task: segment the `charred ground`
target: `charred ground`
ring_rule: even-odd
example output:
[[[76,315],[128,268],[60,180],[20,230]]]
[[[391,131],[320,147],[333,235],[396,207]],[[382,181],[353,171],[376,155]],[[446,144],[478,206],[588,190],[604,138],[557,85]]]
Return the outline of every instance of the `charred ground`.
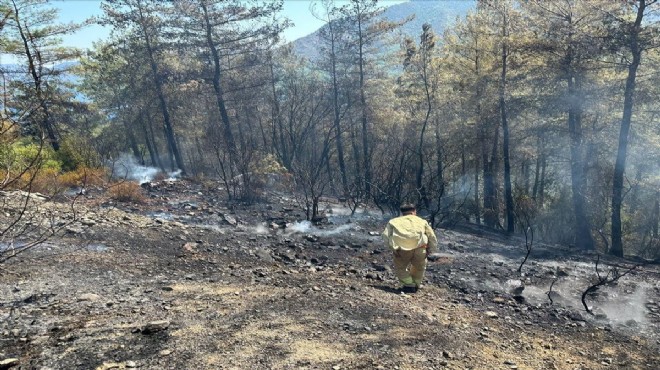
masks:
[[[258,368],[381,369],[660,369],[658,326],[660,322],[659,267],[647,264],[620,281],[616,291],[603,290],[589,301],[595,306],[596,318],[583,313],[571,293],[585,288],[595,256],[555,246],[538,246],[520,277],[515,270],[524,253],[523,242],[493,234],[439,230],[441,255],[429,265],[429,283],[416,295],[397,294],[389,259],[378,235],[385,220],[379,215],[348,218],[334,213],[327,224],[315,227],[299,222],[303,216],[293,200],[280,195],[258,205],[226,204],[219,190],[183,181],[156,183],[149,187],[150,197],[145,205],[112,204],[92,193],[79,203],[80,216],[63,234],[7,263],[0,277],[0,360],[11,360],[20,369],[108,369],[115,368],[180,369]],[[640,298],[627,300],[620,317],[600,306],[620,298],[615,292]],[[68,216],[66,202],[39,202],[40,209],[50,209],[65,220]],[[552,305],[544,296],[551,281],[558,280]],[[625,261],[605,261],[625,265]]]

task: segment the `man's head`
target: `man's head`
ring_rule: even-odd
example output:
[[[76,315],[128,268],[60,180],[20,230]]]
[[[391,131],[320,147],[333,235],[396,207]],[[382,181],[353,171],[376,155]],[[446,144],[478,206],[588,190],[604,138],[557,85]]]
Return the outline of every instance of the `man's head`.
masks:
[[[400,206],[400,212],[404,215],[416,214],[416,208],[414,204],[409,203],[405,203]]]

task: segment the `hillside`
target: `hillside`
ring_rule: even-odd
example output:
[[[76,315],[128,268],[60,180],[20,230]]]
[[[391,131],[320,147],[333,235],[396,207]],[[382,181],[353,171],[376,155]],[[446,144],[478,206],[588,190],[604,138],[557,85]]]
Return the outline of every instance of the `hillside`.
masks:
[[[71,224],[70,204],[35,199],[34,215],[52,215],[66,225],[66,233],[0,267],[0,368],[31,369],[420,369],[660,369],[660,291],[658,266],[647,266],[626,277],[616,287],[605,287],[589,300],[597,316],[586,315],[579,307],[579,294],[593,276],[593,257],[558,247],[538,246],[520,277],[515,271],[523,254],[521,241],[483,232],[481,236],[439,228],[440,253],[429,265],[427,282],[416,295],[401,294],[396,289],[389,256],[378,235],[385,221],[378,212],[349,219],[340,203],[323,204],[329,209],[328,224],[313,226],[303,221],[292,197],[276,194],[267,203],[248,206],[227,203],[218,189],[184,181],[166,181],[145,185],[150,200],[145,204],[114,204],[94,189],[76,206],[81,217]],[[20,193],[1,193],[7,212],[20,203]],[[554,278],[552,302],[545,295]]]
[[[424,23],[429,23],[436,34],[442,34],[446,26],[454,22],[456,18],[466,15],[469,10],[474,9],[476,2],[469,0],[463,1],[459,0],[437,1],[414,0],[409,2],[394,5],[386,8],[382,15],[383,18],[390,21],[399,22],[407,18],[412,15],[415,18],[405,24],[400,30],[402,34],[417,39]],[[318,41],[319,29],[315,32],[302,38],[293,41],[294,49],[297,54],[305,57],[311,60],[318,58],[319,46],[319,39]]]

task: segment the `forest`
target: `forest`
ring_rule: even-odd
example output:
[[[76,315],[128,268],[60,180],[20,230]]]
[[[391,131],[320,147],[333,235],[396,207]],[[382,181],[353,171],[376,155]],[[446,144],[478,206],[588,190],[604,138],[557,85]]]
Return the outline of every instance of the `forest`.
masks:
[[[469,14],[447,25],[440,35],[428,23],[412,37],[399,32],[406,20],[393,21],[380,18],[386,3],[373,0],[317,1],[312,14],[326,23],[318,34],[318,58],[296,55],[291,44],[281,43],[281,32],[292,24],[281,13],[283,1],[157,0],[105,0],[102,5],[104,15],[81,24],[59,23],[56,10],[45,0],[0,0],[0,48],[3,97],[0,124],[0,190],[18,189],[50,195],[75,186],[106,186],[130,200],[131,192],[140,191],[139,184],[124,181],[109,169],[125,154],[142,164],[198,181],[218,181],[231,201],[253,203],[275,188],[297,194],[308,219],[318,218],[320,199],[336,196],[354,210],[372,206],[385,213],[395,213],[402,202],[413,202],[434,226],[449,227],[466,222],[507,234],[533,232],[539,240],[620,256],[660,259],[660,104],[658,97],[660,82],[660,5],[657,0],[610,1],[480,0]],[[111,29],[110,37],[87,50],[62,46],[61,37],[94,22]]]

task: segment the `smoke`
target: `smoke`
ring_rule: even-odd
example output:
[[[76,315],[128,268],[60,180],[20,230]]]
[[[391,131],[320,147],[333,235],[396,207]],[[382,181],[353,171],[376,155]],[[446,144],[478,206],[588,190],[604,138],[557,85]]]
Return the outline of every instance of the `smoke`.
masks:
[[[269,230],[266,224],[267,223],[260,223],[253,228],[253,232],[256,234],[262,235],[265,234],[269,234]]]
[[[325,211],[325,215],[331,223],[340,224],[350,223],[355,221],[374,220],[372,219],[380,220],[381,218],[380,213],[376,212],[365,207],[358,207],[353,214],[349,207],[343,206],[329,206]]]
[[[629,324],[633,321],[641,326],[646,327],[647,319],[646,315],[647,313],[645,306],[648,299],[648,292],[650,286],[641,284],[630,291],[622,291],[619,289],[606,289],[607,296],[602,303],[598,303],[598,309],[604,313],[608,319],[617,324]]]
[[[340,234],[355,229],[356,225],[351,223],[338,226],[338,227],[330,229],[320,229],[316,227],[309,221],[299,221],[287,226],[287,234],[297,233],[309,234],[317,236],[330,236]]]
[[[87,245],[86,249],[90,251],[100,252],[104,252],[109,250],[110,248],[104,244],[98,243],[95,243]]]
[[[287,230],[291,233],[297,232],[302,233],[309,233],[313,228],[313,224],[309,221],[300,221],[287,226]]]
[[[124,153],[117,160],[112,163],[112,170],[116,177],[123,178],[136,181],[140,184],[144,184],[153,180],[157,174],[162,172],[157,168],[144,166],[138,163],[135,158],[131,155]],[[176,171],[167,173],[168,178],[166,179],[171,181],[176,179],[181,174],[181,169]]]

